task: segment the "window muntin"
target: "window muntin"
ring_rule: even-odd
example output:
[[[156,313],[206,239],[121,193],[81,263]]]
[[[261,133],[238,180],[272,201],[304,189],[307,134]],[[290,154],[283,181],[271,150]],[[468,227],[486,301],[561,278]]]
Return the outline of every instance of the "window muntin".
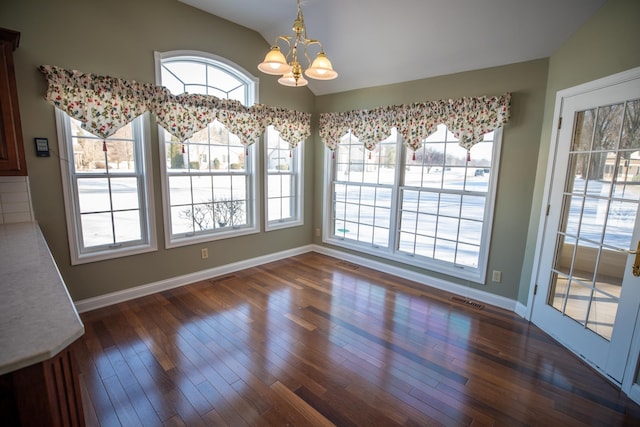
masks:
[[[272,126],[268,126],[265,140],[266,200],[266,230],[302,225],[302,188],[301,163],[303,147],[302,143],[291,149],[289,143],[281,138],[279,133]]]
[[[259,231],[257,220],[257,204],[255,178],[255,144],[249,147],[242,145],[239,138],[218,121],[214,121],[184,142],[178,141],[160,127],[161,152],[166,166],[162,170],[164,192],[165,224],[168,247],[241,235]],[[252,77],[226,60],[207,54],[169,54],[156,54],[159,69],[158,82],[175,94],[186,93],[212,95],[222,99],[235,99],[246,105],[252,104],[255,98],[255,83]]]
[[[418,265],[422,267],[478,282],[484,282],[495,187],[496,161],[500,143],[499,131],[486,134],[483,141],[473,146],[471,160],[467,161],[467,152],[444,125],[440,125],[437,132],[430,136],[415,153],[404,148],[400,138],[395,131],[389,139],[379,144],[370,154],[359,141],[348,134],[341,140],[332,162],[332,214],[328,239],[332,243]]]
[[[106,141],[107,151],[103,151],[103,140],[82,129],[79,121],[72,118],[60,110],[55,110],[59,134],[60,152],[66,152],[68,160],[61,159],[69,236],[71,244],[72,263],[77,264],[156,250],[155,237],[152,232],[154,221],[147,207],[152,205],[150,176],[146,173],[149,169],[149,154],[145,148],[145,143],[148,139],[148,132],[145,125],[146,115],[141,116],[120,129]]]

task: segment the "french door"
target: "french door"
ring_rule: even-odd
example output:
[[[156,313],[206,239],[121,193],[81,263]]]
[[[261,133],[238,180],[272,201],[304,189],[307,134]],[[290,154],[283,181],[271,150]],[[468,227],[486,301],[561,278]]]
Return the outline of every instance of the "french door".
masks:
[[[631,352],[640,303],[640,154],[640,72],[636,72],[602,83],[598,87],[588,86],[559,97],[556,108],[560,110],[561,124],[551,148],[555,150],[550,157],[550,172],[547,178],[547,211],[542,223],[543,230],[536,282],[537,286],[531,320],[620,385],[633,377],[638,355]]]

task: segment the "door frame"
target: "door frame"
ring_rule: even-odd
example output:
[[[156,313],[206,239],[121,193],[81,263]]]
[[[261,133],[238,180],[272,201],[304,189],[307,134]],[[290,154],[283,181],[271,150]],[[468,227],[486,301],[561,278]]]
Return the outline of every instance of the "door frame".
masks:
[[[540,274],[540,261],[542,253],[544,236],[548,225],[547,209],[550,203],[551,191],[554,181],[559,141],[559,126],[565,98],[583,94],[640,78],[640,66],[626,71],[558,91],[556,96],[552,123],[552,127],[541,208],[540,206],[539,222],[530,283],[525,318],[531,322],[536,289]],[[637,316],[631,346],[631,355],[627,362],[627,367],[620,389],[640,405],[640,386],[635,385],[636,368],[640,359],[640,316]],[[620,385],[609,379],[606,373],[583,358],[573,349],[569,345],[550,333],[553,338],[557,340],[564,347],[575,354],[591,366],[614,385],[619,388]],[[564,184],[564,176],[555,178],[563,180],[560,186]]]

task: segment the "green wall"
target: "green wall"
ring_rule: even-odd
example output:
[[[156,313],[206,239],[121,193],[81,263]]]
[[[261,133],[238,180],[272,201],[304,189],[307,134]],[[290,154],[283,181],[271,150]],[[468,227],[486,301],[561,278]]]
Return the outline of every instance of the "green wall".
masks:
[[[159,168],[153,168],[155,205],[159,251],[112,260],[71,266],[62,193],[60,166],[57,156],[46,158],[35,158],[33,137],[48,137],[51,148],[57,152],[57,137],[53,107],[44,101],[46,82],[36,67],[42,64],[49,64],[77,70],[144,82],[155,82],[154,52],[184,49],[208,52],[227,58],[257,76],[259,72],[256,66],[270,46],[255,32],[205,13],[175,0],[3,0],[0,4],[0,26],[21,32],[20,45],[15,54],[19,99],[34,212],[74,300],[80,300],[280,251],[311,244],[311,229],[312,197],[305,199],[305,226],[164,250],[161,188]],[[259,103],[311,112],[314,105],[314,95],[307,89],[286,88],[277,84],[276,79],[270,76],[260,77]],[[312,194],[313,170],[312,156],[308,156],[304,166],[306,193]],[[153,165],[158,165],[159,154],[155,121],[151,120],[151,145]],[[201,247],[209,247],[209,259],[200,260]],[[312,139],[307,141],[306,152],[313,153]],[[263,158],[259,159],[261,170]]]
[[[305,187],[305,226],[167,250],[164,246],[159,170],[154,168],[154,190],[159,250],[152,253],[71,267],[69,257],[59,162],[56,157],[36,158],[32,143],[33,137],[47,137],[55,150],[57,145],[53,108],[42,99],[47,85],[37,69],[42,63],[145,82],[155,82],[153,52],[183,49],[206,51],[227,58],[258,76],[256,64],[269,47],[259,34],[185,5],[175,0],[46,0],[5,0],[0,3],[0,26],[21,31],[21,45],[15,53],[21,113],[34,211],[74,300],[80,300],[313,243],[322,244],[312,231],[322,226],[323,145],[316,132],[306,143],[304,171]],[[636,0],[610,0],[550,58],[427,79],[316,97],[308,90],[281,87],[271,76],[260,76],[259,102],[266,104],[313,112],[340,111],[467,96],[492,95],[512,92],[512,116],[504,131],[496,205],[488,270],[503,270],[503,283],[479,285],[436,274],[434,276],[526,303],[532,268],[546,168],[555,94],[558,90],[640,65],[640,24],[640,3]],[[158,165],[157,132],[152,119],[152,161]],[[200,260],[201,247],[209,247],[210,259]],[[410,266],[395,264],[427,274],[431,273]]]
[[[550,57],[544,114],[534,192],[527,242],[527,248],[522,268],[520,288],[518,300],[523,303],[527,302],[533,267],[546,174],[556,96],[558,91],[640,66],[640,0],[609,0],[596,14]]]

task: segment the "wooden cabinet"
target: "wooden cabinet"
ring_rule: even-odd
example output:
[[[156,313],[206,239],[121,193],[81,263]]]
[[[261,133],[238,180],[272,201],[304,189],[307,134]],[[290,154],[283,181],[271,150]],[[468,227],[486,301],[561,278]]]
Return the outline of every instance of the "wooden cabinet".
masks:
[[[27,175],[26,162],[20,117],[13,56],[13,52],[18,47],[20,32],[0,28],[0,175]]]

